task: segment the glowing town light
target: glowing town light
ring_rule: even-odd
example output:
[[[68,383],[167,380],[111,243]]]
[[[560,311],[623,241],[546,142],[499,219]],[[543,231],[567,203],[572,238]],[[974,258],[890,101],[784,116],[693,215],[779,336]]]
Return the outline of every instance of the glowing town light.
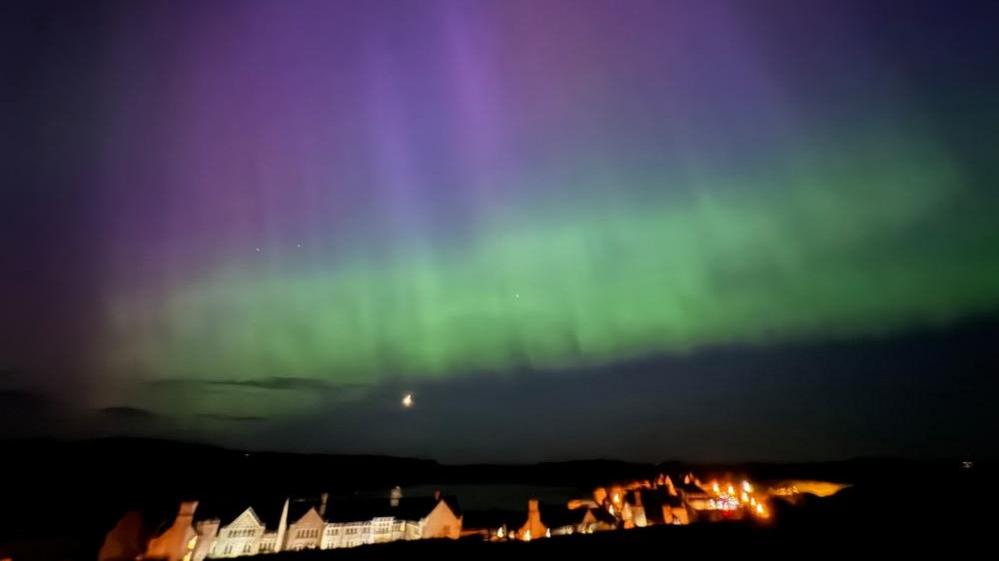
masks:
[[[742,503],[746,503],[749,501],[749,497],[748,493],[744,491],[741,495],[741,501]]]
[[[727,494],[731,496],[735,494],[735,491],[733,485],[729,484],[727,487]]]
[[[551,529],[549,528],[547,529],[546,530],[546,537],[549,538],[551,537]]]
[[[763,507],[763,503],[756,503],[756,507],[753,512],[761,518],[766,518],[769,514],[767,513],[767,509]]]
[[[744,492],[748,493],[752,493],[753,491],[753,487],[749,482],[744,480],[742,483],[742,488]]]
[[[524,532],[523,537],[522,536],[523,541],[527,542],[531,541],[532,537],[529,529]]]
[[[720,488],[717,482],[712,482],[711,487],[712,487],[712,491],[715,495],[720,494]]]
[[[717,500],[716,506],[718,510],[729,511],[733,511],[739,508],[739,503],[734,497],[725,495]]]
[[[410,408],[414,405],[414,401],[412,393],[406,393],[402,399],[401,403],[404,408]]]
[[[752,506],[756,506],[757,505],[757,501],[754,496],[750,498],[750,503]]]

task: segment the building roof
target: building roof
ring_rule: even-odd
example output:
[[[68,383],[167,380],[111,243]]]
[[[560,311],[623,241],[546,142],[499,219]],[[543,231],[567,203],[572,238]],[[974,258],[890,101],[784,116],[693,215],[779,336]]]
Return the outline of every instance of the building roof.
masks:
[[[320,497],[310,498],[286,498],[272,496],[255,499],[213,499],[200,503],[195,513],[195,521],[199,521],[211,519],[219,519],[222,526],[229,525],[248,508],[252,507],[255,514],[268,530],[276,530],[279,524],[285,501],[289,502],[288,520],[289,525],[297,521],[311,508],[319,509],[321,502]]]
[[[399,500],[398,506],[392,506],[388,498],[360,499],[341,499],[329,498],[323,519],[328,522],[354,522],[367,521],[377,517],[392,517],[405,520],[419,520],[428,515],[438,504],[438,500],[433,497],[404,497]],[[268,530],[277,530],[286,498],[276,497],[263,497],[255,500],[240,499],[236,500],[211,500],[199,505],[195,515],[195,521],[219,519],[222,526],[229,525],[248,508],[252,507],[254,512]],[[317,496],[313,498],[289,498],[288,525],[294,524],[312,508],[320,512],[321,498]],[[457,517],[461,515],[457,500],[453,497],[447,496],[441,498]]]
[[[349,522],[366,521],[379,517],[392,517],[403,520],[419,520],[427,516],[437,505],[439,501],[443,501],[457,517],[461,515],[457,500],[453,497],[442,497],[438,500],[433,497],[405,497],[398,499],[398,506],[392,506],[390,500],[384,498],[368,499],[335,500],[328,503],[325,519],[329,522],[345,523]]]
[[[651,491],[642,494],[642,501],[645,508],[646,519],[653,523],[663,523],[663,507],[683,507],[683,498],[680,496],[674,496],[663,490],[658,491]]]

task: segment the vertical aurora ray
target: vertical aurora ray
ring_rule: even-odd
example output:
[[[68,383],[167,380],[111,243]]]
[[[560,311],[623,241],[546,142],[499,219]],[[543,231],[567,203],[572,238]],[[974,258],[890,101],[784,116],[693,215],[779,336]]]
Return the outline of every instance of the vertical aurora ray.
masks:
[[[729,343],[771,343],[797,339],[865,335],[952,321],[999,308],[999,234],[989,218],[997,199],[934,132],[937,122],[908,96],[904,79],[884,76],[892,62],[855,56],[872,37],[830,3],[819,10],[829,23],[804,45],[768,35],[768,16],[745,13],[731,3],[632,3],[611,12],[603,2],[295,4],[217,3],[178,14],[186,33],[144,39],[144,49],[160,55],[155,66],[141,70],[127,54],[112,59],[107,75],[150,85],[123,98],[106,160],[109,206],[127,209],[110,227],[104,322],[105,367],[113,376],[146,380],[259,380],[287,377],[366,385],[398,377],[448,377],[486,371],[560,370]],[[154,26],[152,13],[127,19],[120,41],[133,42]],[[192,397],[174,407],[199,413],[215,406]],[[238,413],[261,405],[253,396],[231,407]],[[136,138],[148,139],[142,150],[128,144]]]

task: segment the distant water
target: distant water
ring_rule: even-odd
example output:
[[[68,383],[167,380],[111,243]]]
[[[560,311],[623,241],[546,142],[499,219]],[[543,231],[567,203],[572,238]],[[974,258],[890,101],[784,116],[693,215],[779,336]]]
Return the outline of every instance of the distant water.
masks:
[[[590,495],[589,491],[567,486],[544,486],[520,484],[483,484],[423,485],[403,487],[403,497],[430,496],[438,489],[442,494],[456,496],[460,505],[463,510],[483,510],[492,509],[515,510],[525,510],[529,499],[536,498],[542,503],[551,504],[564,503],[571,498],[578,498]]]

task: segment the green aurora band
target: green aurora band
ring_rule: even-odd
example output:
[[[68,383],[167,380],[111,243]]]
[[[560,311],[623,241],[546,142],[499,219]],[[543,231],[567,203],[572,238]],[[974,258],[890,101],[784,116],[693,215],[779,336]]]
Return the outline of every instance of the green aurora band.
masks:
[[[716,176],[693,165],[678,174],[661,169],[633,175],[613,169],[594,170],[587,181],[546,192],[582,194],[575,199],[548,200],[497,211],[469,238],[441,245],[414,238],[389,258],[350,257],[335,261],[290,257],[264,261],[252,251],[168,292],[152,312],[143,307],[148,293],[116,300],[110,319],[114,341],[108,367],[117,372],[142,373],[146,379],[249,380],[276,377],[311,378],[345,384],[375,384],[385,379],[443,377],[479,372],[559,371],[658,353],[686,352],[716,345],[784,342],[813,337],[875,335],[919,325],[939,325],[999,307],[999,240],[991,222],[995,209],[965,189],[963,172],[944,152],[912,135],[871,134],[790,157],[778,153],[756,172]],[[260,409],[301,410],[319,399],[245,391],[222,406],[209,395],[184,395],[183,409],[243,414]],[[946,210],[971,203],[957,223]],[[169,408],[164,396],[145,396],[144,400]]]
[[[84,406],[141,408],[195,430],[253,431],[334,411],[354,420],[383,406],[397,408],[398,393],[495,380],[500,383],[598,370],[610,377],[629,362],[703,353],[725,346],[778,346],[899,335],[909,330],[943,328],[999,312],[998,110],[994,44],[986,18],[927,2],[902,9],[880,2],[601,1],[426,2],[228,2],[134,5],[108,23],[109,45],[100,60],[94,109],[100,157],[93,167],[95,227],[80,217],[95,298],[87,318]],[[963,16],[959,24],[938,23],[937,12]],[[271,421],[225,425],[224,418]],[[662,372],[665,380],[680,379],[684,372]]]

